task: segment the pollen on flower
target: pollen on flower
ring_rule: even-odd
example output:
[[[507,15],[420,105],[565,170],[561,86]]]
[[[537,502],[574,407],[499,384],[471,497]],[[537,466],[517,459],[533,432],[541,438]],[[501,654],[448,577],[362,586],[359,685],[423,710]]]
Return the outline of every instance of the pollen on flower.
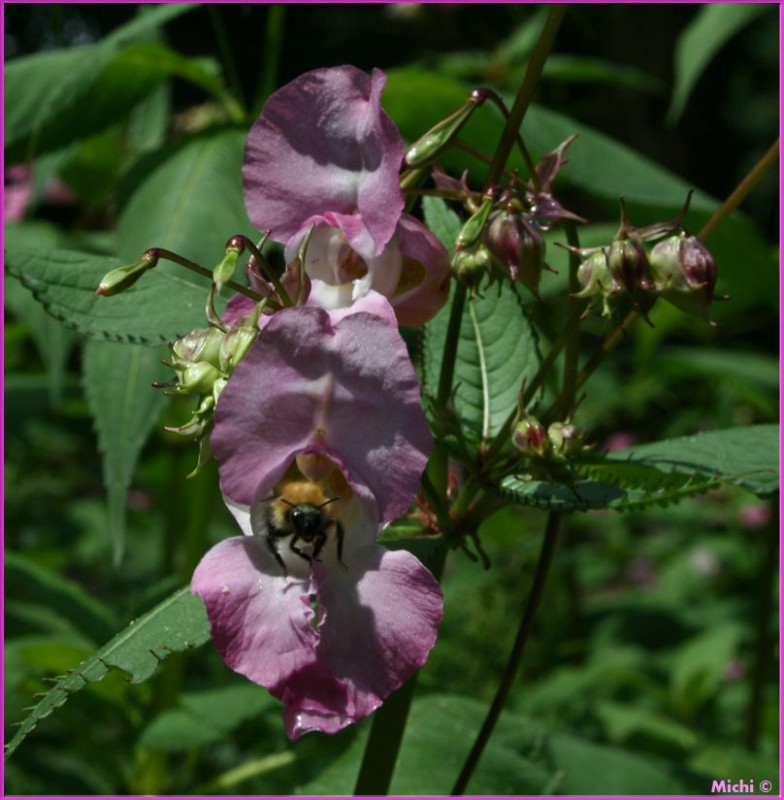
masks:
[[[231,591],[230,590],[229,586],[225,585],[223,585],[221,590],[222,594],[227,594]]]

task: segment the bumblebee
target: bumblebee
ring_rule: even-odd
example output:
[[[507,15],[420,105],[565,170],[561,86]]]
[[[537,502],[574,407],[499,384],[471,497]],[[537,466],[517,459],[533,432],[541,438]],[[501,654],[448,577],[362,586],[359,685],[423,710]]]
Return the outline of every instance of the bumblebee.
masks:
[[[338,561],[343,567],[342,554],[344,539],[344,529],[338,517],[339,509],[332,505],[343,500],[338,496],[328,498],[320,484],[307,480],[299,480],[285,483],[278,493],[266,501],[264,515],[265,538],[268,548],[287,575],[288,571],[280,550],[281,540],[288,538],[288,549],[297,556],[310,564],[321,560],[319,556],[328,541],[330,530],[334,531]]]

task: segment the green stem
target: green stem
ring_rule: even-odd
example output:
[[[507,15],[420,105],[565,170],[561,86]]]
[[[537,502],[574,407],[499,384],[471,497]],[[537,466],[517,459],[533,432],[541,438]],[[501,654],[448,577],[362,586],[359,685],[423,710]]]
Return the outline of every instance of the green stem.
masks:
[[[417,681],[418,672],[405,684],[389,696],[381,707],[375,712],[373,722],[354,791],[354,796],[384,796],[388,794]],[[436,579],[440,581],[446,558],[447,548],[443,547],[438,552],[433,563],[429,566]]]
[[[254,118],[259,115],[267,98],[275,89],[277,85],[280,58],[284,36],[284,29],[286,8],[285,4],[269,4],[268,13],[264,36],[264,42],[261,49],[262,53],[261,75],[259,89],[253,108]]]
[[[145,252],[158,258],[162,258],[173,262],[211,280],[212,280],[212,272],[200,265],[172,251],[162,248],[152,248]],[[231,289],[250,298],[257,302],[263,299],[261,296],[247,287],[241,285],[232,280],[225,283]]]
[[[566,11],[566,5],[551,5],[541,34],[529,62],[526,73],[506,122],[502,136],[493,158],[485,185],[485,191],[497,182],[503,171],[517,137],[526,112],[531,103],[545,64]]]
[[[454,796],[463,795],[476,768],[504,707],[524,654],[525,647],[531,631],[534,617],[540,602],[555,550],[561,515],[555,512],[550,512],[532,585],[524,606],[519,628],[500,683],[493,701],[461,772],[450,794]]]
[[[707,239],[744,200],[761,179],[779,158],[780,150],[780,139],[777,139],[760,160],[743,179],[701,230],[697,237],[703,240]]]
[[[209,13],[223,63],[225,68],[227,80],[231,93],[223,98],[234,121],[241,122],[245,116],[245,109],[242,89],[231,44],[220,12],[216,4],[208,4]]]

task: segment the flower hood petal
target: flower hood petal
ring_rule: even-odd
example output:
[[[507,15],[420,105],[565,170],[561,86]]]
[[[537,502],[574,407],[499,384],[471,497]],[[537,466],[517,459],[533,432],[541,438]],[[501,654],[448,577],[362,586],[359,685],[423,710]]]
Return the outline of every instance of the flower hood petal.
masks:
[[[378,69],[370,76],[352,66],[313,70],[295,79],[270,96],[248,136],[243,169],[245,199],[249,217],[260,230],[271,230],[272,239],[285,243],[314,217],[330,212],[346,217],[341,225],[353,247],[365,257],[379,255],[394,232],[405,202],[399,183],[399,171],[404,152],[403,141],[393,122],[381,108],[380,100],[386,78]],[[371,246],[364,239],[369,235]]]
[[[387,302],[372,292],[349,310],[332,315],[321,308],[306,306],[281,310],[273,316],[225,386],[217,406],[211,446],[219,464],[222,490],[234,501],[249,505],[274,487],[299,452],[319,452],[339,466],[355,492],[368,504],[376,506],[380,519],[387,523],[404,513],[418,490],[419,482],[432,448],[432,439],[420,403],[419,387],[408,354]],[[381,305],[387,317],[376,315]]]

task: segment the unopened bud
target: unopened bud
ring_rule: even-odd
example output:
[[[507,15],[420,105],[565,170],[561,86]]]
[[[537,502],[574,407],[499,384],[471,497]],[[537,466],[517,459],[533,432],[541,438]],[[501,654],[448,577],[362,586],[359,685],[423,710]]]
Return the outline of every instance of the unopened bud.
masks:
[[[412,168],[423,166],[437,157],[449,146],[475,109],[484,101],[487,93],[482,90],[476,90],[470,94],[467,102],[457,111],[437,124],[410,146],[405,155],[405,166]]]
[[[654,286],[649,275],[648,257],[642,243],[634,237],[615,237],[608,250],[607,261],[610,273],[626,290],[631,295],[635,295],[639,289],[652,290]]]
[[[233,237],[227,244],[225,256],[212,272],[212,279],[219,293],[223,286],[233,279],[238,259],[244,249],[244,245],[238,237]]]
[[[219,358],[220,368],[225,374],[230,374],[236,366],[244,357],[256,339],[259,331],[257,327],[242,327],[234,325],[226,334],[221,343]]]
[[[716,263],[711,253],[697,237],[684,234],[671,236],[655,245],[650,254],[651,268],[656,287],[660,292],[663,299],[685,312],[701,317],[712,324],[710,317],[710,305],[715,296],[715,287],[717,276]]]
[[[131,286],[147,271],[155,267],[158,262],[158,257],[149,251],[146,251],[139,261],[131,265],[120,267],[110,271],[104,276],[95,292],[95,296],[111,296],[121,293]]]
[[[532,415],[527,415],[515,425],[512,435],[512,442],[517,449],[525,453],[532,453],[543,457],[549,446],[547,431],[537,418]]]
[[[171,345],[171,349],[177,364],[181,364],[201,362],[207,362],[218,368],[220,361],[220,350],[224,335],[221,331],[215,328],[197,328]]]
[[[508,270],[509,276],[513,282],[519,279],[538,299],[538,288],[544,264],[545,242],[537,228],[527,220],[523,213],[502,209],[496,211],[491,215],[487,226],[484,231],[483,240],[499,263]]]
[[[489,274],[492,263],[492,257],[488,249],[481,243],[471,248],[463,249],[456,253],[453,260],[453,270],[457,280],[463,283],[471,290],[476,290],[481,282],[482,278]]]
[[[493,199],[486,196],[481,205],[465,223],[457,236],[455,244],[455,249],[459,251],[464,248],[472,246],[478,242],[481,236],[493,206]]]

